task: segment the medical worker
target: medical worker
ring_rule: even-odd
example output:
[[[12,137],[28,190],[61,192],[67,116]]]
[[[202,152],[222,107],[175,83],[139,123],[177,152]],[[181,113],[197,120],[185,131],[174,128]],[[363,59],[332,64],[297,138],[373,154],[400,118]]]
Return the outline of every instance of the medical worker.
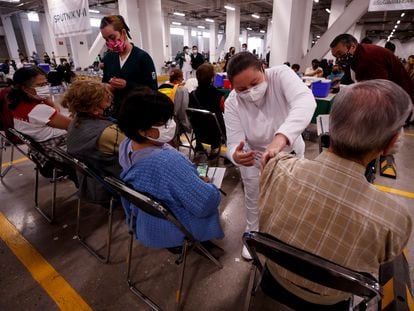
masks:
[[[254,55],[248,52],[241,52],[232,57],[228,64],[227,75],[234,89],[230,94],[225,103],[225,119],[227,135],[227,156],[235,165],[239,166],[244,186],[247,226],[245,231],[259,231],[259,223],[257,203],[259,192],[259,179],[261,168],[265,166],[268,160],[281,151],[296,153],[298,157],[303,158],[305,146],[301,134],[310,122],[316,107],[316,103],[312,93],[295,73],[287,66],[276,66],[264,71],[262,65]],[[251,257],[246,247],[242,247],[242,258],[249,260]]]

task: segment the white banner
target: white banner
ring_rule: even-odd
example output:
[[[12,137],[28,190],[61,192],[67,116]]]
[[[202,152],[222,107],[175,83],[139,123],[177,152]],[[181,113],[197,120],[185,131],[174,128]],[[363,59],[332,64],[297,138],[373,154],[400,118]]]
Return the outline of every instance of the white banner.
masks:
[[[91,33],[90,19],[89,14],[88,0],[48,0],[49,13],[53,30],[55,37],[67,37]]]
[[[370,0],[368,11],[384,11],[403,10],[410,10],[414,9],[414,0]]]

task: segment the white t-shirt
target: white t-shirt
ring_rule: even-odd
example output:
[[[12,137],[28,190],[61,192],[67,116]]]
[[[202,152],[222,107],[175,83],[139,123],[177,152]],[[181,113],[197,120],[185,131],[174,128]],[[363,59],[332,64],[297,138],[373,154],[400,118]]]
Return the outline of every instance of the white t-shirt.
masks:
[[[14,128],[18,131],[30,136],[36,141],[41,142],[66,134],[66,130],[59,129],[51,127],[47,125],[52,117],[56,112],[54,108],[45,104],[37,104],[28,114],[28,120],[29,122],[22,120],[14,118]]]
[[[311,91],[305,85],[292,69],[283,65],[268,69],[265,73],[268,86],[267,90],[263,98],[264,103],[258,107],[254,104],[240,100],[237,94],[234,90],[230,93],[225,103],[225,111],[224,115],[227,135],[227,154],[229,159],[233,159],[232,155],[241,141],[245,141],[251,149],[263,152],[278,132],[288,137],[289,145],[284,148],[284,151],[289,152],[294,150],[299,157],[303,157],[305,145],[303,140],[301,134],[310,122],[316,107],[316,103]]]

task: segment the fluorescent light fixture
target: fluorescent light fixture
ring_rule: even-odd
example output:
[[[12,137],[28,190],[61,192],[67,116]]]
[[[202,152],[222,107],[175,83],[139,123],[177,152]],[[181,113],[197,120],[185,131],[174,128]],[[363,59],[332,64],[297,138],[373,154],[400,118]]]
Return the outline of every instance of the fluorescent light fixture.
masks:
[[[319,39],[320,37],[320,35],[315,36]]]
[[[186,15],[184,13],[178,12],[174,12],[173,14],[177,16],[181,16],[183,17]]]
[[[330,9],[326,8],[325,10],[329,15],[331,13]]]
[[[196,27],[200,29],[205,29],[205,26],[200,25],[198,26]]]
[[[1,0],[0,2],[16,3],[19,3],[21,1],[19,0]]]
[[[260,17],[260,16],[256,14],[254,14],[250,15],[254,18],[259,19]]]
[[[401,17],[400,15],[401,18],[405,16],[405,12],[401,13]]]
[[[229,5],[225,5],[224,8],[228,10],[235,11],[235,8]]]
[[[246,27],[247,30],[251,31],[253,29],[250,27]]]
[[[179,22],[172,22],[173,26],[174,25],[180,26],[182,24]]]
[[[400,24],[401,21],[399,20],[398,19],[396,23],[397,25]]]
[[[319,0],[314,0],[315,3],[319,3]]]
[[[94,13],[98,14],[101,12],[99,10],[91,9],[89,9],[89,13]]]
[[[260,30],[260,33],[265,33],[265,30]]]
[[[28,19],[29,21],[34,22],[39,22],[39,18],[38,13],[34,12],[29,12],[28,14],[27,12]]]
[[[209,18],[205,18],[205,21],[212,23],[214,23],[214,20]]]

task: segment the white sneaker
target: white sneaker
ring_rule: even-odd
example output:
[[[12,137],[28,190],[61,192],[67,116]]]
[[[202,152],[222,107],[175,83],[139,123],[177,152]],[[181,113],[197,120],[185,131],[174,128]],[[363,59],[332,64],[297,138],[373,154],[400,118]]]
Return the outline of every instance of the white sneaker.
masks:
[[[242,258],[249,261],[253,259],[248,250],[246,246],[243,246],[241,254]]]

